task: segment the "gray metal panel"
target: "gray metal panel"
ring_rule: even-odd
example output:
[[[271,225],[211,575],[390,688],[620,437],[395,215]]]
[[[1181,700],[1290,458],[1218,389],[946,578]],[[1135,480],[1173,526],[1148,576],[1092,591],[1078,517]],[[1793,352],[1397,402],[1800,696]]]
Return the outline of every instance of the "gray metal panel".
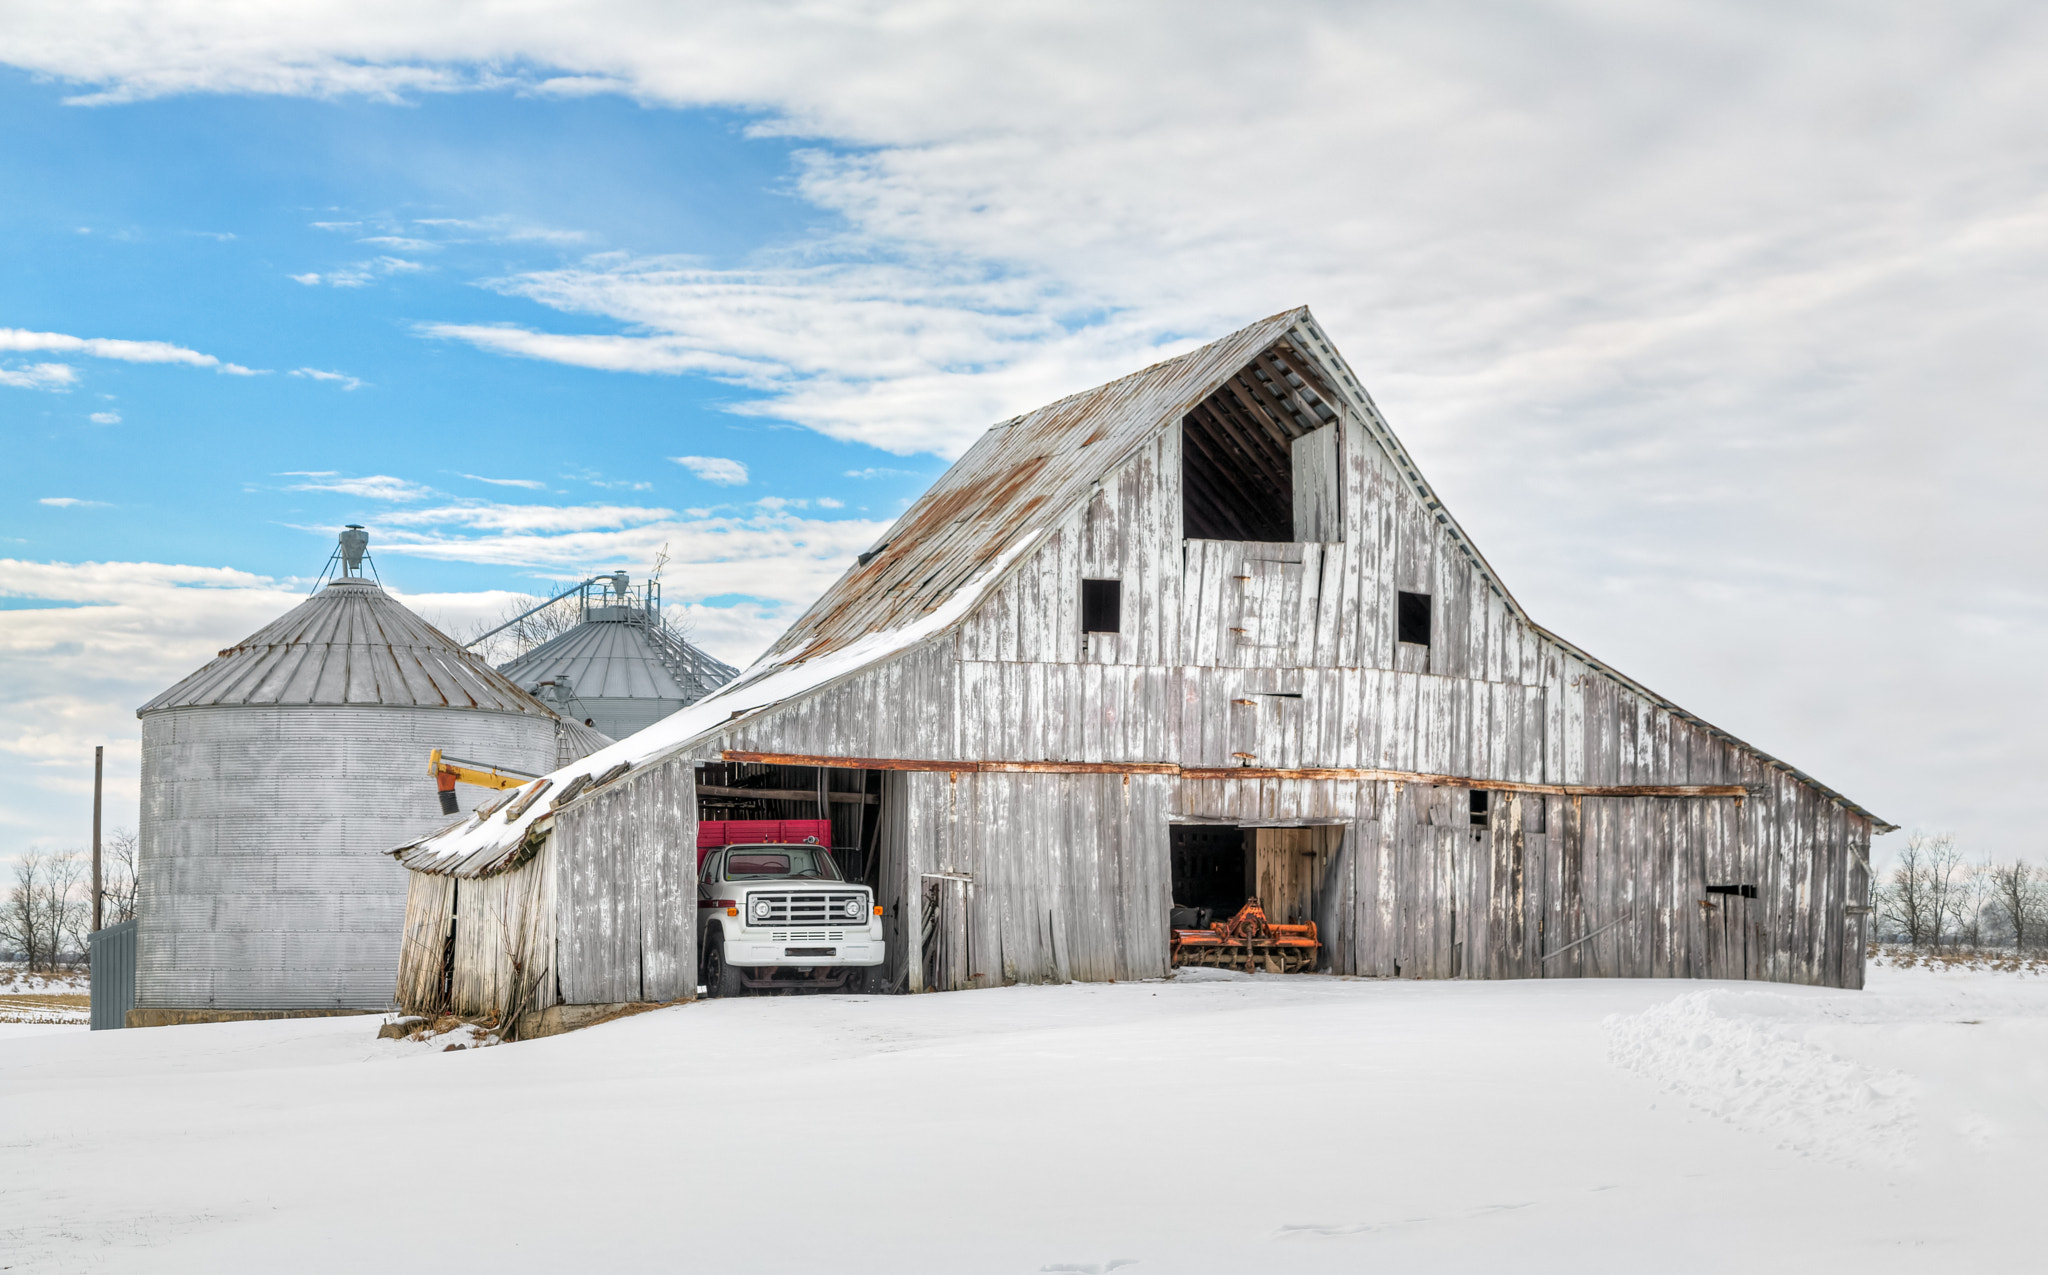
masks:
[[[433,747],[538,773],[555,766],[558,747],[553,716],[433,708],[236,706],[159,709],[143,717],[142,814],[138,910],[142,928],[136,1002],[144,1008],[380,1008],[392,1003],[408,874],[381,852],[444,821],[425,763]]]
[[[238,644],[221,651],[218,658],[145,704],[139,714],[197,705],[373,705],[471,709],[547,717],[549,710],[370,582],[347,577],[331,581],[308,600]]]
[[[124,1029],[127,1012],[135,1006],[137,961],[137,921],[130,919],[88,934],[90,953],[90,1030]]]

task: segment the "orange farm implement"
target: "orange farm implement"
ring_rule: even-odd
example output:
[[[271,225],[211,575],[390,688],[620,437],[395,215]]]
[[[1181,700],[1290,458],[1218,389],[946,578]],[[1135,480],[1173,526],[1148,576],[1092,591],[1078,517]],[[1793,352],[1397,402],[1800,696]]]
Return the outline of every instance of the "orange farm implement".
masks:
[[[1295,973],[1315,970],[1320,949],[1315,924],[1276,924],[1269,921],[1258,898],[1248,899],[1236,916],[1205,929],[1177,929],[1172,931],[1171,962],[1174,966],[1198,966],[1240,969],[1250,972]]]

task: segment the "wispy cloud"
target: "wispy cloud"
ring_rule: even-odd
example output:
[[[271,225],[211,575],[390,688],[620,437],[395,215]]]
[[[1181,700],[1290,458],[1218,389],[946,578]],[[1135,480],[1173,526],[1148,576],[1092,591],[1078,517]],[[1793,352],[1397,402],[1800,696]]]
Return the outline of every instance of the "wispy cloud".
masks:
[[[673,462],[683,466],[699,479],[719,485],[735,486],[747,484],[749,477],[748,468],[739,461],[727,458],[695,456],[678,456],[668,458]]]
[[[332,493],[392,502],[409,502],[424,499],[434,494],[431,487],[386,475],[377,475],[361,477],[345,477],[330,471],[289,471],[279,476],[306,478],[313,481],[288,486],[285,490]]]
[[[356,377],[339,372],[322,370],[309,367],[304,367],[291,371],[289,375],[318,381],[339,383],[343,390],[352,391],[368,383]]]
[[[536,242],[566,245],[585,244],[591,238],[586,232],[539,226],[506,216],[475,218],[430,218],[414,219],[413,225],[463,231],[493,242]]]
[[[66,364],[45,362],[13,368],[0,366],[0,386],[61,392],[67,390],[78,382],[76,369]]]
[[[94,423],[105,425],[119,424],[123,420],[119,412],[109,410],[91,413],[88,418]]]
[[[38,503],[47,506],[61,508],[84,507],[107,507],[105,502],[95,501],[72,497],[46,497],[40,499]]]
[[[0,351],[68,353],[103,359],[146,364],[179,364],[210,369],[223,373],[246,376],[258,374],[251,369],[192,349],[161,341],[142,341],[102,338],[83,338],[67,334],[0,328]]]
[[[357,242],[403,252],[431,251],[439,249],[440,245],[432,241],[398,236],[374,236],[357,239]]]
[[[641,525],[674,517],[674,511],[664,508],[605,505],[579,506],[522,505],[490,503],[467,503],[387,514],[380,519],[379,526],[410,526],[461,527],[500,532],[540,532],[553,533],[607,529]]]
[[[862,469],[845,471],[844,477],[866,480],[889,477],[918,477],[923,476],[914,471],[883,467],[868,467]]]
[[[541,480],[501,478],[495,478],[465,473],[457,475],[470,480],[498,486],[521,488],[533,490],[545,490],[547,484]]]

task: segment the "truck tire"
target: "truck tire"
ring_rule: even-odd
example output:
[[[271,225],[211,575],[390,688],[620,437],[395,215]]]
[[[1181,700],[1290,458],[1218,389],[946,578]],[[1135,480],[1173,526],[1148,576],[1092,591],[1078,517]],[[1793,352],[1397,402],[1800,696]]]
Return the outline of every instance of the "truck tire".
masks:
[[[724,957],[722,932],[714,930],[707,938],[702,964],[704,982],[709,996],[721,998],[743,996],[747,991],[739,970],[727,964]]]
[[[845,994],[861,995],[867,992],[870,972],[867,967],[851,967],[847,969],[842,990]]]

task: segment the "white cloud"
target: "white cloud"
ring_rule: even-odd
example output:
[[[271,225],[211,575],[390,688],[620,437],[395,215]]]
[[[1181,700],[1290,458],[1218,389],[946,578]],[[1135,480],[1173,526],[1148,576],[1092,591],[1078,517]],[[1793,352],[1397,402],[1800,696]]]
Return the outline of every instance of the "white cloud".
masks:
[[[426,218],[413,220],[415,225],[474,232],[478,237],[491,242],[537,242],[567,245],[587,243],[590,238],[588,232],[538,226],[503,215],[479,218]]]
[[[62,508],[81,507],[105,507],[105,502],[94,501],[71,497],[46,497],[40,499],[38,503],[47,506]]]
[[[837,499],[829,497],[818,497],[815,502],[820,508],[835,509],[840,509],[845,507],[843,502]]]
[[[396,236],[375,236],[358,239],[357,242],[382,247],[401,252],[437,250],[440,245],[432,241]]]
[[[355,288],[368,286],[379,279],[393,275],[416,272],[430,269],[422,263],[387,255],[327,271],[324,275],[313,275],[314,281],[323,281],[330,287]],[[308,281],[306,276],[292,276],[302,282]]]
[[[882,467],[867,467],[862,469],[845,471],[845,477],[860,479],[873,479],[887,477],[921,477],[913,471]]]
[[[89,414],[89,419],[95,423],[105,425],[119,424],[123,419],[118,412],[109,410]]]
[[[547,484],[541,480],[494,478],[465,473],[461,473],[457,476],[491,485],[538,490],[544,490]]]
[[[317,272],[308,272],[301,274],[296,274],[288,276],[294,281],[307,286],[318,286],[322,281],[322,275]]]
[[[140,341],[98,338],[84,338],[64,334],[0,328],[0,351],[20,352],[41,351],[77,354],[104,359],[136,363],[179,364],[212,369],[223,373],[246,376],[257,374],[251,369],[191,349],[160,341]]]
[[[76,370],[69,365],[58,363],[39,363],[17,368],[0,367],[0,385],[16,388],[37,389],[62,392],[77,384]]]
[[[339,383],[342,390],[351,391],[361,387],[367,383],[358,378],[339,372],[321,370],[309,367],[304,367],[291,371],[289,375],[318,381]]]
[[[346,477],[327,471],[288,471],[285,475],[317,480],[289,486],[285,490],[333,493],[392,502],[408,502],[423,499],[433,494],[433,489],[424,485],[386,475],[359,477]]]
[[[747,484],[749,477],[747,467],[739,461],[727,458],[692,456],[678,456],[668,458],[673,462],[683,466],[699,479],[719,485],[735,486]]]
[[[655,522],[674,517],[671,509],[605,505],[591,506],[515,505],[487,503],[467,503],[459,505],[419,509],[385,515],[379,521],[379,527],[401,526],[466,527],[499,532],[528,533],[552,533],[626,527]]]
[[[197,91],[398,97],[498,85],[551,94],[615,91],[646,104],[748,111],[757,132],[816,141],[792,189],[840,232],[723,267],[661,255],[604,256],[494,280],[498,292],[552,308],[551,322],[429,324],[423,334],[577,366],[720,377],[750,392],[744,408],[904,453],[954,454],[990,424],[1285,306],[1310,301],[1457,514],[1536,615],[1624,669],[1901,820],[1969,829],[1985,850],[2009,846],[2048,786],[2023,760],[2047,747],[2048,690],[2011,676],[2048,637],[2048,507],[2036,489],[2047,460],[2048,318],[2028,291],[2048,268],[2048,203],[2042,196],[2048,9],[2026,4],[1935,5],[1897,22],[1830,4],[1609,6],[1549,3],[1494,10],[1339,4],[1270,6],[1252,39],[1237,8],[1176,4],[867,7],[519,5],[478,23],[470,6],[424,0],[372,13],[331,0],[276,7],[17,3],[0,57],[109,101]]]

